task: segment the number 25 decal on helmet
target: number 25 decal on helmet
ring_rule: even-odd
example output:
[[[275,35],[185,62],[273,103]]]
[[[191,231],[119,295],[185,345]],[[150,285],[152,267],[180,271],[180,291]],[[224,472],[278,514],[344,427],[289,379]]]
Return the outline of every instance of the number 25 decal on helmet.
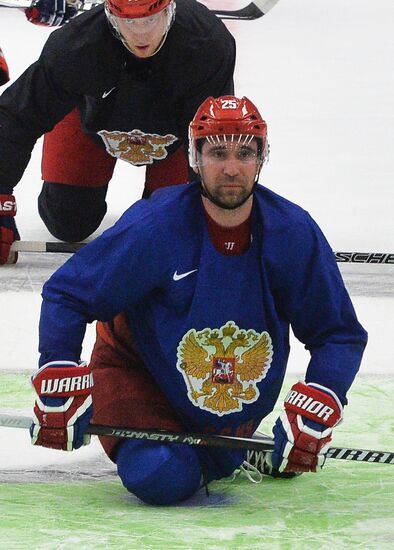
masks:
[[[201,104],[189,126],[189,162],[192,167],[196,167],[198,160],[197,155],[198,145],[198,141],[204,139],[225,139],[228,141],[241,141],[249,139],[256,138],[259,144],[259,155],[262,163],[266,160],[268,155],[267,126],[255,105],[246,97],[238,98],[234,96],[223,96],[218,98],[209,97]]]

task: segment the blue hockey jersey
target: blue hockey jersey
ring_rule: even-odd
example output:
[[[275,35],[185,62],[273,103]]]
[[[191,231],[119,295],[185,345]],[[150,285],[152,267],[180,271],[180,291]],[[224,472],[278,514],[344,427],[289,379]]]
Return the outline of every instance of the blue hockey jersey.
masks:
[[[149,370],[188,429],[195,431],[236,434],[253,431],[274,406],[282,385],[289,353],[289,325],[311,354],[305,380],[331,388],[345,405],[347,392],[359,368],[367,337],[357,318],[328,243],[313,219],[301,208],[260,185],[255,190],[252,214],[252,240],[249,249],[240,256],[225,256],[216,250],[209,237],[198,182],[158,190],[149,200],[141,200],[128,209],[115,225],[77,253],[51,277],[44,287],[40,327],[40,365],[52,360],[79,360],[86,324],[95,320],[108,321],[122,311],[127,317],[139,352]],[[228,474],[239,462],[239,453],[212,449],[211,453]]]

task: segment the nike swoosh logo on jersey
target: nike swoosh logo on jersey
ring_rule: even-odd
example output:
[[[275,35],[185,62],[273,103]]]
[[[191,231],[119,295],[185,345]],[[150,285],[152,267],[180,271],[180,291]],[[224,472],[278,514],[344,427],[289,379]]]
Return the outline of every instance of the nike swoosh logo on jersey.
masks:
[[[197,269],[192,270],[184,273],[177,274],[179,273],[176,271],[174,272],[173,279],[174,281],[178,281],[199,270]]]
[[[116,89],[116,86],[110,89],[110,90],[105,92],[102,94],[102,98],[105,99],[112,91]]]

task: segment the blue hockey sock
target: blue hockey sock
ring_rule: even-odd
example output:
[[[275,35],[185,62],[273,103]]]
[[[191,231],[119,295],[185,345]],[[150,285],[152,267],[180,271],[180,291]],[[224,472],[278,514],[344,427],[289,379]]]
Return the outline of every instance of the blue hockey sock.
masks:
[[[194,449],[185,445],[175,444],[168,445],[136,440],[125,440],[118,449],[116,464],[117,463],[118,474],[127,490],[148,504],[163,505],[175,504],[190,497],[199,489],[202,475],[199,459]]]

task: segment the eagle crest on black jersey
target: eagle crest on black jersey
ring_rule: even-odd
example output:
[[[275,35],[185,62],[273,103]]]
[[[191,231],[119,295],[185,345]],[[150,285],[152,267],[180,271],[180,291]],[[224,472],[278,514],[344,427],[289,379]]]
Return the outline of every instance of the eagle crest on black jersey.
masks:
[[[197,407],[220,416],[241,411],[244,403],[251,403],[257,400],[259,396],[257,385],[266,375],[270,367],[273,354],[272,341],[270,335],[266,332],[258,333],[252,329],[246,330],[240,329],[233,321],[229,321],[219,329],[206,328],[200,331],[192,329],[185,334],[178,347],[178,357],[177,368],[182,374],[188,389],[188,397]]]
[[[134,165],[143,165],[152,164],[154,160],[162,160],[167,157],[168,153],[166,148],[176,141],[177,137],[171,134],[163,135],[145,133],[137,129],[135,129],[130,132],[112,131],[102,130],[98,132],[105,144],[107,152],[114,157],[121,159]]]

